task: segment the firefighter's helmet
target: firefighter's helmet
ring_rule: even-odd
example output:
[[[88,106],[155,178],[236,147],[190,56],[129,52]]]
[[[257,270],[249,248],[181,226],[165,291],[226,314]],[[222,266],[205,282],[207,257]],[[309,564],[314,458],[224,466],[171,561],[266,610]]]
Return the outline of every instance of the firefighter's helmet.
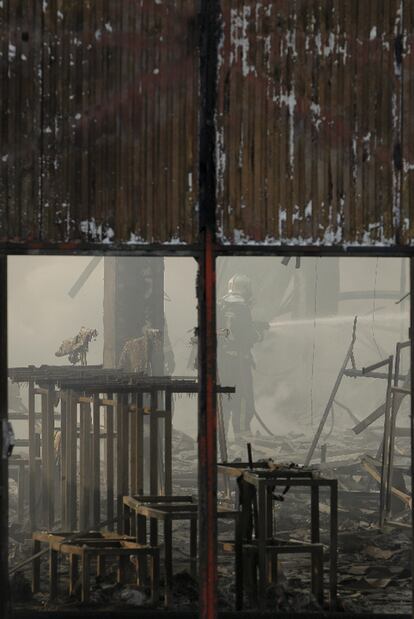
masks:
[[[234,274],[230,279],[228,283],[228,290],[229,294],[236,294],[242,296],[247,303],[252,299],[252,286],[250,278],[245,275],[241,274]]]

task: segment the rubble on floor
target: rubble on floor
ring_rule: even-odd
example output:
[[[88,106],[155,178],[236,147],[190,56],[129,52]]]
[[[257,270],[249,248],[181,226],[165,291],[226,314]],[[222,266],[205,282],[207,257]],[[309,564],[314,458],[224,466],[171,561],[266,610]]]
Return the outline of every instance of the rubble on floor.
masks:
[[[320,452],[316,452],[311,466],[319,466],[322,475],[337,478],[339,483],[339,528],[338,585],[340,609],[350,612],[410,612],[411,598],[410,572],[411,558],[410,511],[407,504],[397,496],[393,497],[393,525],[388,525],[381,531],[378,526],[379,498],[379,484],[362,465],[365,457],[376,459],[381,431],[371,431],[357,437],[352,431],[337,432],[327,440],[326,462],[320,463]],[[283,611],[303,612],[320,610],[310,593],[310,572],[308,560],[300,556],[280,560],[278,584],[268,587],[266,608]],[[246,442],[252,443],[254,461],[271,458],[275,461],[300,463],[304,461],[311,439],[303,434],[293,433],[284,436],[245,436],[240,443],[228,443],[229,461],[246,461]],[[276,503],[274,516],[277,534],[280,539],[310,541],[310,506],[309,493],[305,490],[291,488],[283,503]],[[174,562],[173,608],[194,609],[198,602],[198,584],[188,573],[189,531],[187,524],[176,522],[173,528]],[[197,494],[197,445],[193,439],[181,432],[173,431],[173,493],[179,495]],[[145,607],[149,601],[149,592],[138,587],[116,585],[114,573],[106,578],[93,580],[90,605],[108,608]],[[30,536],[17,521],[17,495],[12,491],[10,499],[10,563],[12,568],[28,557],[32,551]],[[42,568],[43,593],[38,595],[30,602],[29,593],[30,564],[14,574],[12,584],[15,598],[38,606],[49,607],[47,592],[48,575],[46,559]],[[230,555],[219,555],[219,607],[224,610],[234,609],[234,557]],[[408,494],[409,459],[403,460],[404,453],[410,453],[402,438],[397,444],[401,465],[397,457],[398,485]],[[328,550],[329,511],[328,494],[320,493],[321,541]],[[229,489],[219,478],[219,503],[231,505],[235,497],[235,487]],[[228,538],[232,536],[232,522],[219,522],[219,534]],[[80,600],[63,594],[54,604],[79,605]],[[61,565],[62,577],[66,567]]]

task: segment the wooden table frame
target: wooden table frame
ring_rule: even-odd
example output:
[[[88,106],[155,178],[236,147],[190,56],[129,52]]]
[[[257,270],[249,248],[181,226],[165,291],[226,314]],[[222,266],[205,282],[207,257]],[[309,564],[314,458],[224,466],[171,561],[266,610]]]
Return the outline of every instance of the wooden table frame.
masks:
[[[155,546],[148,546],[137,543],[133,538],[110,533],[96,533],[82,534],[70,532],[51,534],[44,532],[34,532],[33,537],[33,554],[37,555],[40,551],[41,543],[49,544],[50,599],[53,600],[57,596],[58,574],[58,554],[69,555],[69,594],[73,594],[79,575],[79,561],[82,565],[81,580],[81,602],[88,603],[90,594],[90,565],[93,558],[97,558],[97,575],[102,574],[105,568],[105,557],[119,557],[118,576],[118,583],[125,583],[126,566],[131,555],[136,556],[138,560],[144,558],[150,558],[151,566],[151,603],[157,606],[159,599],[159,548]],[[40,556],[33,560],[32,591],[36,594],[40,589]]]

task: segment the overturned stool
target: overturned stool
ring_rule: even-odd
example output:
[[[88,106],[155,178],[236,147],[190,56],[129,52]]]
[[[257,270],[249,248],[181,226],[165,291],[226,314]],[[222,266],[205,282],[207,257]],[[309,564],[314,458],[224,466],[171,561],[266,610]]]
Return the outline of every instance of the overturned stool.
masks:
[[[67,555],[69,559],[69,593],[73,594],[79,575],[79,562],[81,562],[81,602],[89,602],[90,593],[91,561],[96,558],[98,575],[104,571],[105,560],[109,558],[118,557],[118,583],[124,583],[127,564],[132,556],[140,560],[150,558],[151,568],[150,586],[151,590],[151,601],[155,606],[159,600],[159,547],[141,545],[129,536],[121,536],[111,533],[100,533],[96,532],[84,534],[70,533],[58,533],[34,532],[33,537],[33,556],[40,555],[40,544],[45,543],[49,545],[50,598],[54,599],[57,595],[58,575],[58,561],[59,555]],[[37,556],[33,561],[33,578],[32,585],[33,593],[39,592],[40,586],[40,556]]]

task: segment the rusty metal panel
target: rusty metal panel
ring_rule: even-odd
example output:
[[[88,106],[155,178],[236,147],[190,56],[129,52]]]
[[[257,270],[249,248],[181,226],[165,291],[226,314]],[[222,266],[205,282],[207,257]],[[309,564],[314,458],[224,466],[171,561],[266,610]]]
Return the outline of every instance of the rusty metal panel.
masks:
[[[223,34],[220,48],[219,107],[217,115],[218,217],[219,232],[223,242],[242,243],[246,241],[305,244],[400,244],[407,223],[401,220],[402,56],[399,47],[403,38],[404,3],[400,0],[267,0],[260,2],[241,0],[222,0]],[[407,105],[406,122],[412,126]],[[412,3],[406,2],[411,17]],[[410,183],[407,172],[404,183]]]
[[[197,242],[199,81],[197,4],[192,0],[84,0],[1,0],[0,5],[0,244],[15,242],[25,244],[75,242]],[[216,161],[218,196],[217,228],[219,241],[237,243],[249,241],[298,244],[406,245],[412,236],[414,159],[411,110],[414,97],[412,35],[414,10],[412,0],[221,0],[223,16],[219,58]]]
[[[0,4],[1,48],[1,132],[0,241],[45,242],[98,241],[142,242],[193,241],[196,229],[198,116],[198,73],[196,3],[191,0],[122,0],[38,0],[3,0]]]
[[[403,63],[403,71],[402,78],[403,86],[402,109],[402,142],[403,146],[402,151],[403,156],[402,163],[402,210],[401,217],[403,225],[404,242],[410,243],[410,239],[414,238],[414,118],[413,114],[414,106],[414,3],[409,0],[405,0],[404,4],[402,42]]]

